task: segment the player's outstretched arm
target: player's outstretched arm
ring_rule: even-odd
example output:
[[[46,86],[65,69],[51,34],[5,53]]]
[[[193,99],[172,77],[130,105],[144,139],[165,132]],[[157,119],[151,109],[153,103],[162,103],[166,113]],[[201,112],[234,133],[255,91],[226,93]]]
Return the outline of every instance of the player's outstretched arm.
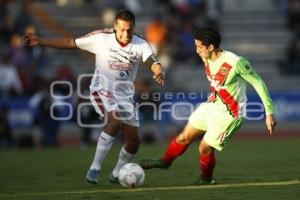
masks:
[[[165,81],[165,76],[163,68],[160,63],[154,63],[153,65],[152,63],[151,70],[153,73],[153,79],[157,81],[160,85],[164,85]]]
[[[54,39],[49,39],[39,38],[36,34],[30,33],[25,35],[25,41],[26,45],[30,46],[34,46],[38,45],[50,47],[60,49],[73,49],[77,48],[76,44],[75,43],[74,38],[70,38]]]
[[[274,114],[269,114],[267,115],[266,116],[266,124],[270,134],[272,135],[275,129],[277,123],[275,118]]]
[[[237,67],[237,72],[249,83],[253,86],[261,99],[264,105],[264,106],[266,113],[266,125],[269,132],[272,135],[276,126],[276,120],[274,114],[274,105],[270,96],[267,88],[266,85],[259,75],[258,75],[250,65],[250,63],[245,59],[243,58],[238,62]]]

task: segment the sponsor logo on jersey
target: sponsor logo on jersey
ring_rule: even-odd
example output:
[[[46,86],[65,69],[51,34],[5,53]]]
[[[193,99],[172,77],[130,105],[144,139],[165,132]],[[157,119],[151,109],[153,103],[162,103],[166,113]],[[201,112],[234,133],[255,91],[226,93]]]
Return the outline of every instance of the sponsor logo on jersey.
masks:
[[[125,73],[124,72],[120,72],[120,77],[124,77],[125,75]]]
[[[109,64],[109,68],[113,70],[124,71],[132,71],[133,69],[133,65],[132,63],[128,63],[112,62],[110,60]]]
[[[227,67],[226,66],[222,66],[220,69],[220,74],[224,76],[228,74],[229,71]]]
[[[129,79],[128,78],[125,72],[124,73],[123,71],[119,73],[119,77],[116,77],[115,80],[125,81]]]

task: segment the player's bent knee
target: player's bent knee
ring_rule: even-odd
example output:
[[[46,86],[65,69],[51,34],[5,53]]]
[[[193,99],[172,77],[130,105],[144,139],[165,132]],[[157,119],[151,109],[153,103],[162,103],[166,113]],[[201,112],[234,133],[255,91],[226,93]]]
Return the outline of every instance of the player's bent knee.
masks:
[[[120,121],[116,120],[112,120],[111,122],[110,120],[104,129],[106,132],[116,134],[120,128],[121,124]]]
[[[179,135],[176,139],[177,142],[181,144],[190,144],[192,141],[193,140],[189,137],[185,135]]]
[[[202,140],[199,146],[199,149],[200,155],[206,155],[211,154],[214,150],[214,148],[212,147],[203,140]]]
[[[138,146],[140,145],[141,141],[139,138],[135,138],[137,139],[132,139],[128,140],[128,144],[129,143],[133,145]]]

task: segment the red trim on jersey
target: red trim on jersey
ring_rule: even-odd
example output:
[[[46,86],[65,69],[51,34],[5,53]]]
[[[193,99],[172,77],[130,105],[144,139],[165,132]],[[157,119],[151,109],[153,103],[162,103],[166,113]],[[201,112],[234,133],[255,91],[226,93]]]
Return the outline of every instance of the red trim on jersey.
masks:
[[[214,102],[216,100],[215,89],[215,88],[211,86],[210,88],[212,93],[208,98],[209,103],[210,102]],[[205,65],[205,68],[208,79],[210,82],[211,77],[211,73],[208,65]]]
[[[225,136],[226,132],[223,132],[220,137],[220,142],[223,143],[225,139]]]
[[[84,38],[87,37],[101,33],[109,34],[113,33],[113,29],[109,29],[105,28],[107,29],[96,30],[89,33],[80,37],[80,38]]]
[[[207,76],[210,76],[211,74],[209,67],[209,65],[205,65],[205,68]]]
[[[110,98],[114,98],[113,94],[109,91],[106,91],[106,93],[103,93],[103,92],[99,90],[98,92],[97,90],[99,97],[100,95]]]
[[[229,110],[234,117],[238,117],[239,113],[239,107],[238,103],[230,93],[225,89],[219,88],[221,89],[216,89],[216,88],[212,86],[211,88],[212,94],[209,98],[208,100],[211,101],[215,101],[216,97],[216,92],[222,100],[227,106]],[[227,78],[229,72],[232,68],[232,66],[225,62],[225,63],[222,64],[219,70],[216,74],[217,75],[211,75],[211,73],[208,65],[205,66],[207,75],[209,80],[212,81],[218,81],[218,86],[222,87],[224,84]]]
[[[227,90],[223,89],[219,90],[218,93],[219,95],[223,101],[228,107],[230,111],[233,115],[233,116],[237,118],[239,115],[239,107],[238,103],[234,98]]]
[[[102,113],[105,113],[105,109],[103,105],[103,103],[100,97],[100,96],[97,91],[93,92],[92,95],[93,95],[95,100],[97,104],[99,109],[100,109]]]

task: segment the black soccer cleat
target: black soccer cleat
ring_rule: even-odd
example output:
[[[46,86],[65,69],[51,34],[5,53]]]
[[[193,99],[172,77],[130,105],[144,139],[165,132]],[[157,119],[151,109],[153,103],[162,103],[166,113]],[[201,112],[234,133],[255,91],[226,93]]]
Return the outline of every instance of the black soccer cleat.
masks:
[[[150,169],[154,168],[167,169],[171,166],[167,164],[161,159],[143,159],[145,160],[141,160],[139,164],[143,169]]]

